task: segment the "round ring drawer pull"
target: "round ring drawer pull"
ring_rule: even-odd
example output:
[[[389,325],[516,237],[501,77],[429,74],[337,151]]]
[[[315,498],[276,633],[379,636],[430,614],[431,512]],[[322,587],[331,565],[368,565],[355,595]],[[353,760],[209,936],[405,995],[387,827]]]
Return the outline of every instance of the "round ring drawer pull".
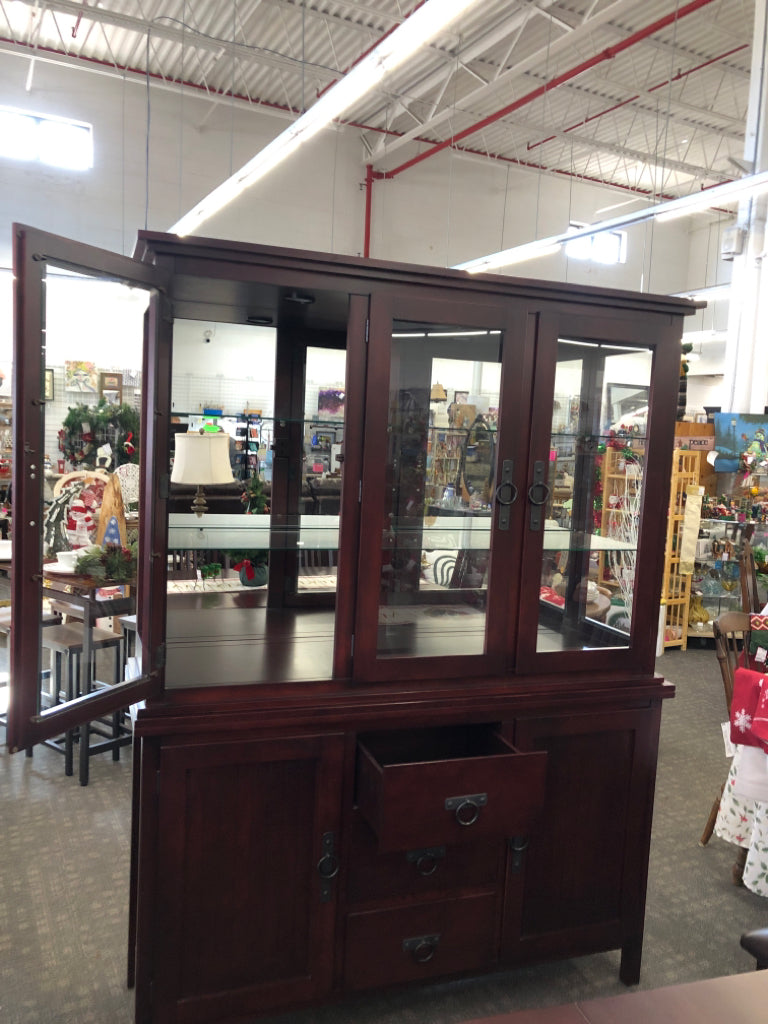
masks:
[[[479,818],[481,808],[487,805],[488,799],[487,794],[482,793],[446,798],[445,803],[445,809],[454,812],[455,819],[460,826],[467,827],[473,825]]]
[[[404,952],[410,953],[416,963],[427,963],[435,956],[440,939],[440,933],[436,934],[411,937],[403,940],[402,947]]]
[[[411,850],[406,852],[406,860],[414,865],[419,875],[423,877],[431,876],[437,869],[440,860],[444,859],[446,855],[446,848],[443,846]]]

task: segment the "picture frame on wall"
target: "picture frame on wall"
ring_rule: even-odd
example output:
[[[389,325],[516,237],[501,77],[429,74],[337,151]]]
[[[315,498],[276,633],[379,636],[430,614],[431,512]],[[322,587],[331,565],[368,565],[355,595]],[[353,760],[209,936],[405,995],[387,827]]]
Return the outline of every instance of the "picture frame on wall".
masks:
[[[108,405],[118,406],[122,405],[123,382],[123,375],[120,373],[108,372],[101,372],[99,376],[99,396],[105,400]]]
[[[92,361],[76,360],[66,360],[64,366],[64,376],[65,390],[93,394],[97,393],[97,374],[96,365]]]
[[[51,368],[45,368],[44,385],[44,401],[52,401],[54,398],[54,370]]]

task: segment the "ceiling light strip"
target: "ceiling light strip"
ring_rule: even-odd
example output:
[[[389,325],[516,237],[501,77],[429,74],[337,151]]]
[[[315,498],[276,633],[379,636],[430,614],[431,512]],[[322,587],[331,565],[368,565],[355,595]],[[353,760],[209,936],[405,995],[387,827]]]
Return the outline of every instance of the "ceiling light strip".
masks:
[[[616,230],[652,219],[668,220],[727,203],[755,196],[768,191],[768,170],[719,185],[641,210],[591,224],[577,230],[546,237],[456,265],[453,269],[465,270],[471,273],[487,271],[556,252],[562,244],[604,232]]]
[[[191,233],[204,221],[221,209],[289,156],[300,146],[337,118],[354,103],[374,88],[383,78],[406,60],[419,48],[435,36],[478,0],[427,0],[387,36],[342,79],[331,88],[288,128],[236,172],[211,192],[168,230],[182,236]]]

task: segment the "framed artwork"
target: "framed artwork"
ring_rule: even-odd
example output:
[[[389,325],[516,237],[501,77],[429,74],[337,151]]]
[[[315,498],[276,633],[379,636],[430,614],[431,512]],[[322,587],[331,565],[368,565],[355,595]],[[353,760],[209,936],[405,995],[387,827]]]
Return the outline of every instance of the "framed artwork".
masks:
[[[121,373],[103,372],[99,376],[99,394],[108,404],[118,406],[122,405],[123,376]]]
[[[320,388],[318,392],[318,420],[344,420],[344,415],[345,391],[340,388]]]
[[[98,389],[98,376],[95,363],[90,361],[74,360],[68,360],[64,362],[65,380],[65,390],[83,393],[97,394]]]
[[[714,463],[715,472],[734,473],[739,472],[766,473],[768,469],[768,414],[724,413],[714,413],[716,459]]]
[[[54,398],[54,370],[51,368],[45,368],[44,389],[44,397],[45,401],[52,401]]]
[[[465,391],[455,391],[454,396],[453,403],[456,405],[466,404],[468,402],[469,392]]]

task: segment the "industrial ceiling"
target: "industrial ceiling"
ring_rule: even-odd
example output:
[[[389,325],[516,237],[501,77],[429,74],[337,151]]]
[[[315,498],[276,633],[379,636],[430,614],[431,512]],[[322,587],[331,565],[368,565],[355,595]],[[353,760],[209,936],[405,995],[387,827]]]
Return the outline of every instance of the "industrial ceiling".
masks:
[[[361,138],[361,164],[370,164],[377,175],[398,176],[440,152],[451,151],[557,176],[603,184],[622,194],[614,203],[657,201],[704,189],[743,174],[755,0],[479,0],[447,29],[346,112],[344,120]],[[36,61],[46,60],[114,76],[141,76],[158,88],[188,88],[210,102],[201,119],[226,119],[231,103],[275,114],[277,135],[415,9],[418,0],[30,0],[0,0],[0,51],[28,55],[27,80],[33,83]]]

